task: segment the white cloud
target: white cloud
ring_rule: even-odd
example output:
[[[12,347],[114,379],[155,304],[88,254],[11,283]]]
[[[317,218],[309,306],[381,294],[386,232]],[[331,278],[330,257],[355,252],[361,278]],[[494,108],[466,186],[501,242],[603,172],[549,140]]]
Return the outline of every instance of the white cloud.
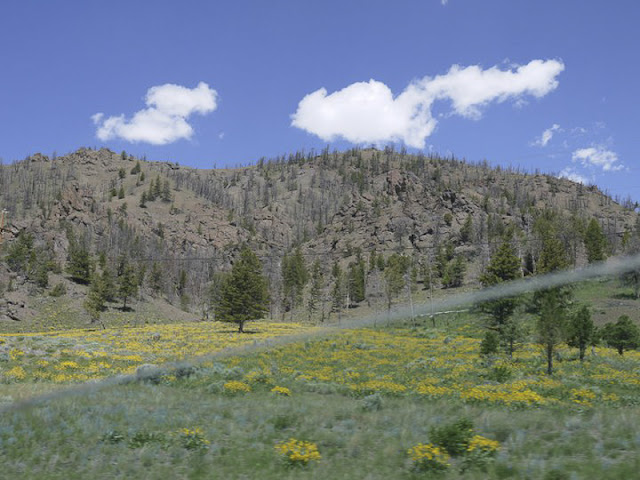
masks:
[[[565,178],[577,183],[580,183],[586,185],[590,183],[588,178],[580,174],[576,171],[569,167],[564,168],[558,175],[559,178]]]
[[[553,124],[551,127],[543,131],[541,137],[533,142],[532,145],[543,147],[545,147],[553,137],[554,133],[560,130],[560,126],[557,124]]]
[[[425,77],[410,84],[396,98],[386,84],[373,80],[355,83],[329,95],[325,87],[307,95],[299,102],[297,110],[292,116],[292,125],[328,141],[341,137],[353,143],[382,143],[392,141],[402,141],[410,147],[424,148],[426,138],[431,135],[438,122],[432,115],[431,108],[436,100],[447,100],[452,103],[453,113],[468,118],[477,119],[481,117],[481,109],[492,102],[503,102],[510,99],[521,100],[525,94],[540,98],[556,88],[558,84],[556,78],[564,69],[564,64],[556,60],[533,60],[526,65],[515,66],[513,70],[501,70],[496,66],[483,71],[479,66],[460,67],[454,64],[446,74],[433,77]]]
[[[601,167],[603,171],[617,171],[623,169],[623,165],[617,163],[619,159],[616,153],[607,149],[601,145],[575,150],[572,155],[572,162],[581,162],[583,166],[590,166]]]
[[[145,99],[146,108],[135,113],[131,119],[127,120],[124,115],[112,116],[105,119],[103,113],[96,113],[91,118],[97,127],[96,136],[103,141],[119,138],[129,142],[143,142],[158,145],[162,145],[174,142],[180,139],[190,139],[193,134],[193,129],[187,121],[188,117],[195,113],[206,114],[214,111],[217,107],[217,92],[209,87],[206,83],[201,82],[193,89],[173,84],[166,84],[150,88],[147,92]]]

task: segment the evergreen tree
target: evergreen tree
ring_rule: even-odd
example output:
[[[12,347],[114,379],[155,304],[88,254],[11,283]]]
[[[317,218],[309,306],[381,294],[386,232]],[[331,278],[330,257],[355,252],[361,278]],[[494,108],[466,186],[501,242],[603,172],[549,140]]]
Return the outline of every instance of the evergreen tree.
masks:
[[[539,341],[543,347],[547,363],[547,374],[551,375],[553,371],[553,358],[556,346],[564,340],[568,306],[571,298],[571,291],[569,287],[556,287],[540,290],[535,293],[533,299],[533,305],[537,318],[536,327]],[[538,273],[550,273],[568,267],[568,261],[564,247],[557,234],[557,230],[552,224],[548,224],[548,228],[541,230],[543,244],[538,265]]]
[[[469,214],[460,230],[460,239],[462,243],[467,243],[471,241],[473,237],[473,219],[471,214]]]
[[[187,275],[186,271],[182,269],[179,274],[178,282],[176,286],[176,290],[177,296],[181,298],[186,292],[187,279]]]
[[[131,297],[136,295],[138,290],[138,285],[136,275],[135,268],[126,261],[118,278],[118,294],[123,302],[122,310],[127,310],[127,300]]]
[[[85,246],[85,242],[81,242],[76,239],[71,229],[66,230],[69,243],[68,256],[66,270],[74,282],[82,284],[87,284],[90,282],[93,268],[88,248]]]
[[[91,319],[91,323],[99,322],[101,314],[105,309],[105,300],[103,291],[104,291],[101,278],[96,274],[94,274],[91,279],[89,290],[86,298],[83,304],[84,309],[89,315]]]
[[[324,321],[324,303],[322,300],[322,293],[324,286],[324,277],[320,263],[317,259],[312,266],[311,281],[311,288],[308,303],[309,321],[313,314],[318,310],[319,306],[322,306],[322,310],[321,321]]]
[[[332,312],[336,312],[339,314],[344,309],[345,303],[344,281],[343,274],[342,270],[337,262],[335,262],[332,269],[332,276],[334,280],[334,284],[331,292],[332,308]]]
[[[606,257],[606,253],[607,241],[600,224],[596,219],[591,219],[585,232],[584,243],[587,253],[587,258],[589,263],[603,261]]]
[[[350,264],[348,279],[348,291],[349,299],[352,304],[364,301],[366,297],[365,282],[366,275],[365,272],[365,264],[363,259],[358,254],[356,261]]]
[[[34,238],[32,234],[24,231],[21,231],[14,242],[10,246],[7,253],[6,260],[9,267],[12,271],[19,273],[28,274],[29,266],[33,261],[35,256],[34,247]]]
[[[507,353],[512,357],[518,337],[519,328],[512,316],[520,301],[517,297],[506,297],[481,303],[476,307],[482,312],[490,316],[488,328],[496,332]],[[484,287],[490,287],[519,278],[521,263],[510,241],[505,239],[492,258],[485,273],[481,276],[480,281]]]
[[[157,262],[153,262],[149,278],[149,285],[151,289],[154,294],[158,294],[162,290],[163,284],[163,274],[162,270]]]
[[[222,272],[215,272],[212,276],[208,289],[207,293],[208,297],[208,302],[209,310],[213,312],[214,320],[220,304],[222,289],[227,274]]]
[[[384,272],[385,288],[385,295],[387,302],[387,308],[390,312],[393,301],[401,292],[405,285],[405,274],[407,273],[409,266],[409,259],[394,252],[387,260]]]
[[[105,301],[112,302],[116,299],[117,291],[114,276],[110,269],[107,267],[105,267],[102,272],[100,279],[100,286],[102,295]],[[94,281],[92,281],[92,285],[96,279],[97,281],[97,275],[94,275]]]
[[[285,311],[290,311],[302,303],[303,292],[304,288],[308,281],[309,276],[300,248],[297,248],[292,255],[285,255],[282,262],[283,294],[283,306]]]
[[[267,281],[262,272],[262,265],[259,258],[245,245],[241,251],[239,257],[233,265],[231,272],[225,279],[221,287],[220,300],[216,315],[219,320],[238,324],[238,329],[240,333],[244,332],[244,324],[248,321],[260,319],[268,311],[269,297],[267,286]]]
[[[163,202],[171,202],[172,198],[171,197],[170,184],[168,179],[164,179],[166,180],[163,183],[162,191],[161,194],[161,198]]]
[[[447,288],[454,288],[462,286],[464,279],[464,275],[466,271],[466,261],[462,255],[458,255],[446,264],[442,280],[443,286]]]
[[[602,337],[608,345],[616,349],[621,356],[625,352],[623,351],[637,349],[640,345],[640,330],[636,324],[632,322],[630,318],[626,315],[622,315],[615,323],[609,323],[605,325],[602,331]]]
[[[156,198],[160,198],[162,193],[162,185],[160,176],[158,175],[154,184],[153,185],[153,195],[154,199]]]
[[[152,179],[149,185],[149,186],[147,194],[147,200],[151,202],[156,200],[156,196],[155,194],[156,190],[155,185],[155,181]]]
[[[570,317],[567,330],[567,344],[572,347],[579,349],[579,357],[581,362],[584,361],[586,347],[593,343],[595,334],[595,327],[591,318],[591,314],[587,306],[582,306],[575,314]]]
[[[640,299],[640,268],[636,268],[622,274],[621,279],[624,285],[629,286],[633,289],[635,299]],[[640,255],[640,215],[638,215],[635,227],[635,233],[629,236],[627,243],[627,253],[631,255]]]

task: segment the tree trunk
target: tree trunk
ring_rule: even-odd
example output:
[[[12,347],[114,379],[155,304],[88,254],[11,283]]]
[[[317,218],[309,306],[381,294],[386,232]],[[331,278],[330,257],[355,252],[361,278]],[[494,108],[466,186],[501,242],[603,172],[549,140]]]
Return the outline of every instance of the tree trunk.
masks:
[[[584,360],[586,348],[586,345],[581,345],[579,351],[580,349],[580,362],[583,362]]]
[[[240,333],[244,333],[243,324],[245,323],[241,321],[241,322],[238,323],[239,327],[238,332]]]
[[[546,347],[547,359],[547,375],[552,375],[553,373],[553,345],[547,345]]]

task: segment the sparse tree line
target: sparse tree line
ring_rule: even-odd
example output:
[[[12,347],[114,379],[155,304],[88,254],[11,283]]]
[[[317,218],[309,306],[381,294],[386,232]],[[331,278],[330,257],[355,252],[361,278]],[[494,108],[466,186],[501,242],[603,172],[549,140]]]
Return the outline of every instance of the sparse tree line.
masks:
[[[539,290],[530,296],[508,297],[482,303],[476,306],[477,311],[485,314],[487,330],[481,346],[481,352],[486,355],[496,354],[502,349],[511,359],[519,343],[525,338],[527,333],[522,314],[526,312],[535,317],[534,331],[535,337],[542,346],[549,376],[553,373],[555,356],[558,345],[565,343],[579,350],[580,361],[584,361],[586,349],[603,341],[623,355],[624,351],[640,347],[640,329],[628,316],[623,315],[615,322],[609,322],[599,329],[594,325],[588,305],[574,304],[571,285]],[[536,264],[536,271],[541,274],[550,273],[569,267],[570,263],[569,255],[558,233],[561,219],[554,215],[549,214],[539,218],[536,227],[543,240],[542,245]],[[485,286],[492,286],[522,278],[522,262],[514,247],[512,232],[508,232],[499,248],[495,252],[480,281]],[[607,242],[597,221],[591,220],[585,229],[584,242],[589,263],[605,260],[607,253]],[[626,238],[627,253],[640,253],[640,230],[636,229],[634,234]],[[633,286],[636,300],[638,296],[637,270],[623,275],[621,279],[625,284]]]
[[[468,259],[457,252],[452,240],[439,245],[435,252],[420,256],[399,253],[385,254],[372,249],[367,259],[359,247],[345,252],[346,260],[334,259],[332,263],[329,256],[307,258],[299,247],[277,259],[269,262],[271,269],[265,267],[265,274],[268,279],[271,316],[277,315],[295,317],[306,311],[309,319],[315,318],[324,321],[366,301],[370,305],[382,305],[390,310],[395,301],[411,302],[420,283],[423,289],[458,287],[464,283]],[[149,245],[144,248],[137,233],[116,222],[112,232],[122,229],[115,239],[103,235],[94,259],[91,253],[91,237],[86,233],[78,237],[70,225],[64,226],[68,243],[67,256],[64,271],[73,282],[89,286],[90,300],[87,305],[92,318],[97,318],[107,303],[120,299],[125,309],[129,300],[139,292],[176,299],[185,310],[200,308],[205,317],[215,316],[219,286],[230,265],[199,262],[199,268],[174,266],[170,269],[162,259],[145,258]],[[549,210],[534,221],[534,231],[542,240],[542,245],[523,253],[516,228],[503,230],[503,238],[508,238],[494,252],[484,274],[479,278],[481,285],[488,286],[534,272],[544,273],[571,266],[570,256],[559,232],[563,222],[561,217]],[[36,245],[32,234],[24,232],[8,247],[6,258],[9,268],[40,288],[48,288],[48,272],[60,273],[64,270],[54,259],[51,245]],[[505,299],[481,308],[497,320],[492,329],[513,346],[518,329],[506,323],[506,319],[514,312],[515,299]],[[597,221],[593,219],[587,225],[582,242],[589,261],[599,261],[605,258],[609,249],[606,239]],[[628,252],[640,251],[637,230],[623,239]],[[632,287],[638,297],[639,272],[631,272],[623,276],[623,280]],[[105,251],[121,252],[107,262]],[[163,244],[150,245],[163,253]],[[556,303],[562,303],[562,295],[557,295]],[[111,287],[115,281],[117,289]]]
[[[127,199],[134,175],[136,187],[144,186],[137,205],[143,208],[153,201],[172,202],[173,190],[189,189],[227,211],[247,233],[248,243],[270,259],[261,264],[267,287],[266,312],[274,318],[299,317],[326,321],[364,303],[389,311],[395,302],[411,303],[418,289],[455,288],[468,281],[470,265],[484,265],[480,283],[488,286],[520,276],[547,272],[585,262],[598,262],[613,254],[638,251],[640,224],[619,236],[620,222],[586,217],[581,210],[583,192],[594,187],[580,187],[565,210],[536,207],[543,198],[558,196],[564,183],[552,177],[542,177],[543,189],[531,189],[514,171],[489,168],[487,164],[473,165],[451,158],[408,154],[388,148],[383,151],[312,152],[259,161],[256,168],[206,174],[165,164],[144,164],[123,152],[122,158],[130,163],[116,172],[109,187],[107,198]],[[48,288],[48,272],[65,273],[73,281],[87,286],[86,309],[95,321],[110,304],[131,307],[131,300],[146,295],[161,296],[189,311],[199,311],[203,317],[221,318],[222,293],[242,246],[229,244],[227,250],[204,251],[182,246],[180,256],[165,236],[165,226],[158,220],[151,235],[144,235],[130,221],[126,200],[111,208],[108,203],[96,206],[96,212],[106,209],[107,223],[84,227],[61,225],[68,243],[65,261],[56,260],[52,245],[39,242],[27,231],[5,247],[7,266],[38,288]],[[38,162],[23,162],[0,168],[0,181],[9,187],[0,198],[16,212],[34,208],[37,203],[48,212],[67,181],[75,179],[73,164],[64,168]],[[309,238],[323,234],[336,219],[342,221],[348,233],[357,229],[356,217],[377,218],[388,208],[405,201],[410,193],[420,204],[424,217],[389,221],[395,240],[383,250],[366,252],[350,246],[350,238],[335,237],[335,253],[315,255],[303,247]],[[524,304],[509,298],[500,304],[482,307],[496,323],[489,329],[512,354],[522,332],[509,320]],[[532,300],[541,322],[555,325],[552,313],[571,305],[570,291],[551,291]],[[268,247],[276,232],[254,227],[254,212],[262,207],[288,224],[285,245]],[[481,197],[480,208],[462,211],[458,205],[463,188],[473,184]],[[567,334],[564,327],[553,333],[553,328],[540,328],[550,335],[545,341],[553,348]],[[506,256],[502,249],[506,237],[513,256],[511,266],[494,265],[495,257]],[[414,245],[417,226],[428,233],[430,245],[421,249]],[[633,287],[637,299],[640,289],[640,272],[630,272],[623,280]],[[303,169],[312,167],[314,173],[304,181]],[[212,260],[189,261],[188,257],[208,257]],[[63,295],[64,283],[51,288]],[[398,183],[389,174],[398,172]],[[512,266],[516,273],[504,273]]]

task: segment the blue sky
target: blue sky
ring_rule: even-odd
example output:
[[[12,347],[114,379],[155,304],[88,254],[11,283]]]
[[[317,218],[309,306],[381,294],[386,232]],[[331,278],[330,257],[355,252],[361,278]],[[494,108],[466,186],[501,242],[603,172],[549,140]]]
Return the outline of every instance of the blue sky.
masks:
[[[82,146],[102,147],[201,168],[246,165],[259,159],[299,150],[345,149],[355,145],[404,145],[411,151],[431,151],[463,158],[563,175],[598,185],[614,194],[640,199],[638,62],[640,3],[633,1],[418,0],[228,1],[6,1],[0,5],[0,157],[7,163],[36,152],[65,154]]]

